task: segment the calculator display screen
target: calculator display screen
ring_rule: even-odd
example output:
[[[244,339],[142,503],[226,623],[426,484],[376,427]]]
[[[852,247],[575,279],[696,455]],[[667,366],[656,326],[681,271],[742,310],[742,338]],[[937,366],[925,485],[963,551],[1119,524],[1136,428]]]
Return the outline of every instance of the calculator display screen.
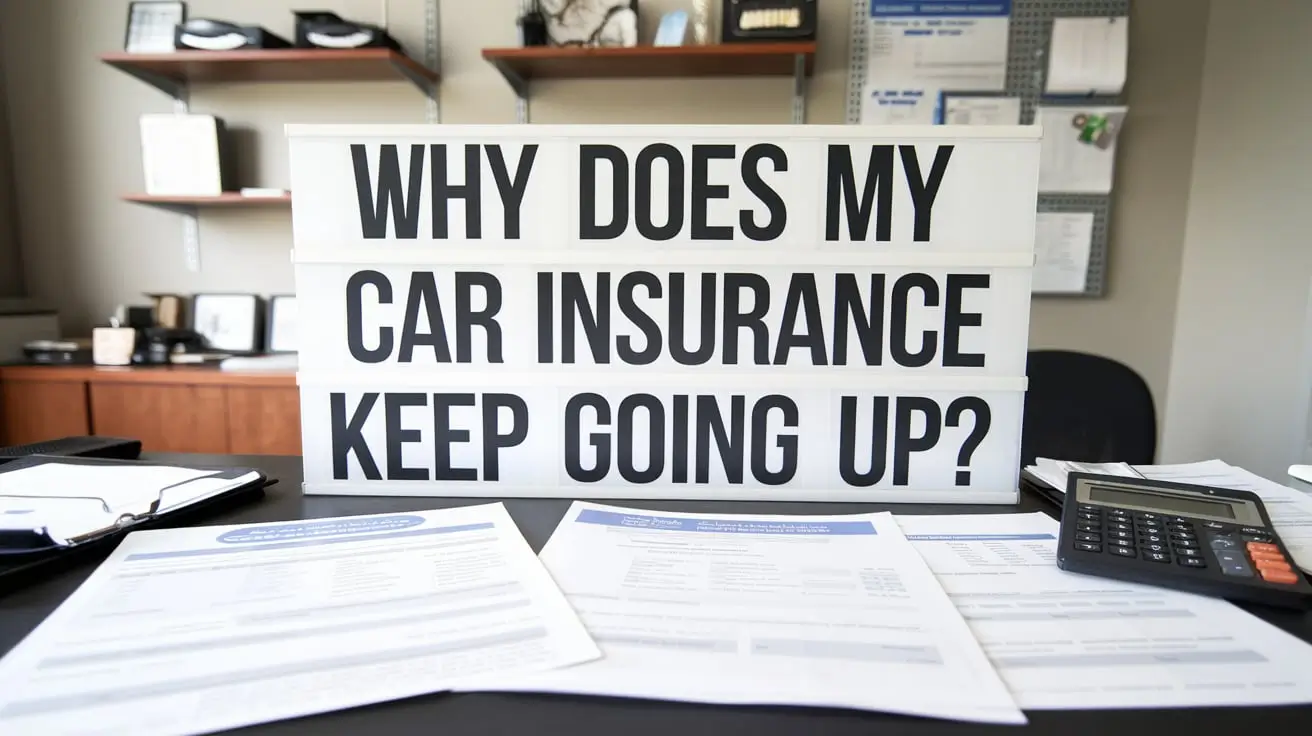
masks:
[[[1213,516],[1232,519],[1236,518],[1233,505],[1214,501],[1153,493],[1143,493],[1094,485],[1089,488],[1089,500],[1116,505],[1128,505],[1154,508],[1184,514]]]

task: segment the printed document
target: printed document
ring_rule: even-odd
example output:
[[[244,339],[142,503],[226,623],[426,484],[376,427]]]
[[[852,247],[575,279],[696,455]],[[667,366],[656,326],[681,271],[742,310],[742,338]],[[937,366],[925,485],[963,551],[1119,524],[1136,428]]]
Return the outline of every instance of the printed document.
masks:
[[[1145,477],[1159,480],[1249,491],[1260,497],[1275,528],[1297,564],[1306,571],[1312,571],[1312,496],[1269,480],[1249,471],[1218,460],[1176,465],[1155,465],[1135,466],[1137,471]]]
[[[0,733],[59,735],[126,733],[141,736],[205,733],[446,690],[461,682],[577,664],[600,654],[501,504],[445,510],[236,526],[133,532],[65,603],[0,662]]]
[[[646,511],[575,502],[540,555],[604,653],[598,661],[519,679],[515,686],[479,688],[562,692],[729,704],[764,704],[842,707],[984,722],[1025,723],[1024,719],[958,613],[889,514],[841,516],[762,516],[693,514]]]
[[[896,516],[897,521],[950,596],[1023,709],[1139,708],[1292,704],[1312,703],[1312,646],[1222,600],[1062,571],[1055,565],[1058,523],[1042,513],[950,516]]]
[[[935,121],[937,102],[934,91],[913,85],[905,89],[875,84],[867,85],[863,92],[861,123],[869,125],[932,125]]]
[[[1107,194],[1112,192],[1116,145],[1128,108],[1113,106],[1055,107],[1039,106],[1035,113],[1035,124],[1042,126],[1039,193]]]
[[[867,64],[861,118],[862,124],[930,124],[940,117],[937,108],[941,91],[1000,91],[1005,86],[1010,10],[1010,3],[996,0],[963,0],[950,4],[923,2],[871,3],[866,54]]]
[[[1032,292],[1037,293],[1081,293],[1085,290],[1094,229],[1094,214],[1090,212],[1038,212],[1035,239],[1036,261],[1033,273]]]
[[[942,123],[949,125],[1020,125],[1022,106],[1020,97],[1004,96],[945,96],[943,102]]]
[[[872,3],[867,54],[867,79],[919,80],[940,89],[959,91],[994,91],[1003,89],[1005,83],[1009,25],[1009,3],[1001,3],[996,0],[961,0],[945,10],[942,3],[917,2],[903,3]]]
[[[1126,81],[1128,52],[1128,17],[1065,17],[1053,19],[1048,70],[1045,86],[1047,95],[1115,95],[1122,91]]]

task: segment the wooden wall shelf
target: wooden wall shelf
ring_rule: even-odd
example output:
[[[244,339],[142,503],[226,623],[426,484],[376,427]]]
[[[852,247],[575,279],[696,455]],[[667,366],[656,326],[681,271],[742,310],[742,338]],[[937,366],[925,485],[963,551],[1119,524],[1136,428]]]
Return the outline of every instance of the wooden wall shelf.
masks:
[[[407,55],[388,49],[270,49],[227,51],[180,51],[152,54],[113,52],[100,55],[101,62],[152,85],[176,99],[184,99],[189,85],[197,83],[227,83],[409,80],[427,96],[433,96],[439,75]]]
[[[134,203],[153,206],[176,211],[192,212],[198,209],[229,209],[259,207],[289,207],[291,202],[290,193],[279,196],[268,197],[256,196],[244,196],[236,192],[227,192],[220,195],[208,196],[185,196],[138,194],[129,194],[121,196],[123,200]]]
[[[800,56],[807,76],[812,73],[816,46],[815,42],[790,42],[786,43],[752,43],[667,47],[644,46],[621,48],[558,47],[491,48],[482,50],[482,56],[506,76],[513,75],[524,81],[535,79],[713,77],[738,76],[793,76]]]
[[[527,124],[531,81],[538,79],[631,78],[691,78],[757,76],[793,77],[792,118],[793,123],[804,123],[806,79],[813,73],[816,43],[812,42],[765,42],[662,47],[650,46],[598,48],[570,47],[485,48],[481,56],[498,70],[515,92],[517,99],[516,120]]]

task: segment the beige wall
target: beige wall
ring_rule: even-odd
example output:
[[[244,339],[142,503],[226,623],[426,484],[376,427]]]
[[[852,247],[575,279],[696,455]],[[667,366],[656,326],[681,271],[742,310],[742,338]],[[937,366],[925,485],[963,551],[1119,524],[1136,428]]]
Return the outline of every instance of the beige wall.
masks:
[[[1312,98],[1294,91],[1312,77],[1312,56],[1306,42],[1312,30],[1312,3],[1283,0],[1228,0],[1212,4],[1203,81],[1170,380],[1169,413],[1163,436],[1163,457],[1174,462],[1220,457],[1274,478],[1283,478],[1288,465],[1305,459],[1312,364],[1307,353],[1312,345],[1309,299],[1312,292],[1312,151],[1306,122],[1312,118]]]
[[[125,0],[8,0],[0,4],[0,52],[5,63],[25,69],[9,82],[29,289],[59,305],[67,330],[78,331],[144,291],[250,290],[263,293],[286,292],[293,286],[288,258],[290,219],[285,212],[251,210],[203,214],[201,222],[203,272],[187,273],[181,255],[181,220],[174,215],[118,201],[118,194],[142,188],[137,116],[172,109],[164,95],[95,61],[96,52],[121,48]],[[1109,298],[1097,300],[1040,299],[1034,305],[1032,341],[1035,346],[1088,349],[1122,359],[1145,374],[1159,398],[1165,393],[1205,23],[1199,0],[1154,0],[1134,3],[1130,95],[1133,112],[1120,147]],[[423,122],[424,101],[408,84],[310,84],[201,87],[192,92],[192,110],[222,115],[240,134],[244,185],[286,186],[284,122]],[[546,82],[535,85],[531,111],[536,122],[664,122],[781,123],[789,121],[790,79],[716,80],[593,80]],[[450,123],[513,123],[514,97],[497,73],[478,56],[481,47],[514,44],[517,0],[445,0],[441,3],[443,84],[441,90],[442,121]],[[844,119],[849,31],[847,2],[822,2],[820,53],[810,88],[808,122],[841,123]],[[281,0],[190,0],[190,13],[257,22],[276,32],[290,35],[294,3]],[[423,0],[390,0],[390,18],[395,35],[416,54],[422,54]],[[326,0],[313,4],[360,20],[379,20],[380,0]],[[643,0],[645,39],[649,39],[661,11],[687,6],[687,0]]]
[[[1165,409],[1181,255],[1191,173],[1207,17],[1207,0],[1140,0],[1132,3],[1129,79],[1127,84],[1130,114],[1118,145],[1113,206],[1107,299],[1037,299],[1032,310],[1031,347],[1085,350],[1121,360],[1141,373],[1152,388],[1159,414],[1159,427]]]

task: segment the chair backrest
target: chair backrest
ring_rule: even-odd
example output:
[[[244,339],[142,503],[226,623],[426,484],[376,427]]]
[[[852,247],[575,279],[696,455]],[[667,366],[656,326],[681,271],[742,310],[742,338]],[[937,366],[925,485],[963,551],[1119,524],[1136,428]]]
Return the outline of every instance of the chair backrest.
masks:
[[[1146,383],[1134,370],[1112,359],[1084,353],[1056,350],[1036,350],[1028,353],[1027,366],[1028,388],[1025,398],[1022,440],[1022,464],[1029,465],[1038,457],[1088,462],[1125,462],[1133,464],[1153,463],[1156,447],[1156,415],[1152,396]]]

